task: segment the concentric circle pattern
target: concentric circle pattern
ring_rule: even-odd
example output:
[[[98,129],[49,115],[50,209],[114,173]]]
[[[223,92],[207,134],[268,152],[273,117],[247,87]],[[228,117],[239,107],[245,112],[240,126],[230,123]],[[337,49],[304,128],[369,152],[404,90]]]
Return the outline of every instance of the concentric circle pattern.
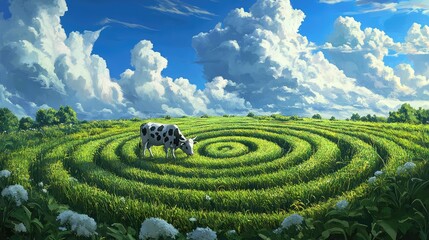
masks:
[[[277,226],[285,216],[294,212],[310,216],[322,214],[338,200],[346,198],[350,200],[365,195],[368,188],[367,180],[378,169],[392,175],[398,166],[407,161],[416,161],[428,157],[428,151],[418,136],[419,129],[403,129],[399,126],[362,124],[345,122],[307,121],[280,122],[276,121],[259,121],[252,118],[233,117],[200,119],[191,118],[158,120],[160,122],[177,124],[186,137],[197,137],[198,142],[194,148],[195,155],[189,158],[179,149],[176,153],[177,159],[165,158],[163,147],[152,147],[154,157],[143,156],[139,144],[139,127],[142,122],[128,122],[120,127],[107,128],[94,134],[83,137],[83,133],[71,135],[66,138],[43,145],[41,151],[34,154],[36,161],[30,159],[21,166],[12,165],[24,175],[46,183],[54,197],[58,200],[95,217],[113,222],[124,222],[137,227],[146,217],[160,217],[183,229],[191,229],[194,224],[187,219],[194,216],[200,225],[220,229],[253,229]]]

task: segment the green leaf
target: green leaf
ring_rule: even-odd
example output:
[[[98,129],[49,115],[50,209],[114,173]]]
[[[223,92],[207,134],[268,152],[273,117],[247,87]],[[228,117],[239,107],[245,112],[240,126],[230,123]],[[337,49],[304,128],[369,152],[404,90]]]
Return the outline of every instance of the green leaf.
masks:
[[[338,219],[332,219],[328,221],[327,221],[325,225],[329,225],[333,224],[334,226],[338,224],[341,225],[342,228],[349,228],[349,223],[347,221]]]
[[[336,227],[328,229],[322,233],[322,235],[324,238],[325,239],[330,238],[328,237],[332,234],[342,234],[345,240],[346,238],[347,240],[347,235],[345,231],[342,228]]]
[[[382,227],[385,232],[391,237],[391,239],[395,240],[397,235],[397,233],[396,226],[392,226],[392,223],[391,223],[387,221],[381,220],[382,221],[377,221],[377,224]]]
[[[127,232],[124,226],[120,223],[115,223],[111,225],[115,227],[121,232],[121,233],[126,234]]]
[[[259,233],[258,235],[261,239],[266,240],[272,240],[270,238],[264,235]]]

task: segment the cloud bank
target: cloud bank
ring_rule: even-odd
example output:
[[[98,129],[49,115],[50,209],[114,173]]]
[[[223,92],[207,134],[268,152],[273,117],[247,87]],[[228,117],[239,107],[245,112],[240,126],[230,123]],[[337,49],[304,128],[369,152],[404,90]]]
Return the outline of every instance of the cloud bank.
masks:
[[[306,16],[303,12],[292,8],[289,0],[258,0],[249,10],[235,9],[211,30],[193,37],[192,43],[207,80],[204,88],[198,89],[190,80],[183,78],[174,79],[163,74],[168,65],[168,60],[160,54],[149,40],[141,40],[131,50],[131,69],[124,70],[118,81],[111,78],[105,59],[91,52],[93,47],[103,30],[65,33],[60,20],[67,10],[66,0],[41,0],[36,3],[30,0],[12,0],[10,6],[11,18],[0,19],[0,107],[9,107],[19,116],[33,115],[38,108],[69,105],[76,109],[80,118],[87,119],[133,117],[153,117],[167,114],[174,116],[208,114],[212,115],[233,114],[244,114],[251,110],[257,113],[278,113],[309,116],[317,112],[325,116],[350,117],[351,112],[385,114],[405,101],[428,108],[429,87],[429,27],[416,24],[412,25],[403,43],[396,42],[381,30],[371,28],[361,29],[361,24],[351,17],[339,17],[334,24],[334,29],[326,44],[317,46],[300,33],[299,29]],[[406,55],[413,64],[403,63],[392,67],[385,64],[384,58],[393,54]],[[111,19],[110,23],[119,23]]]

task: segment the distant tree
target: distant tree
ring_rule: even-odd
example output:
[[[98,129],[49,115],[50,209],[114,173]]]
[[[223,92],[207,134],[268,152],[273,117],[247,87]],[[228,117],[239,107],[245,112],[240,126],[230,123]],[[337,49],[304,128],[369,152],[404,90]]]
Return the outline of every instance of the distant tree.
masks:
[[[60,106],[59,110],[55,113],[57,119],[59,123],[77,123],[78,121],[77,115],[75,111],[69,106],[63,107],[64,106]]]
[[[429,123],[429,110],[425,109],[422,109],[421,106],[416,112],[416,116],[419,122],[425,124]]]
[[[18,118],[7,108],[0,108],[0,131],[3,132],[5,131],[8,132],[19,129],[18,128]]]
[[[404,103],[398,110],[398,111],[389,112],[389,116],[387,120],[389,122],[394,122],[413,123],[419,123],[419,121],[417,117],[417,112],[410,104],[406,103]]]
[[[167,115],[163,118],[167,120],[171,119],[171,116],[170,115]]]
[[[33,119],[30,117],[24,117],[19,120],[19,129],[22,130],[27,130],[33,127],[35,123]]]
[[[352,121],[359,121],[360,119],[360,115],[357,113],[353,113],[350,119]]]
[[[371,119],[366,116],[362,116],[360,119],[360,121],[364,121],[365,122],[369,121],[369,119]]]
[[[321,115],[319,114],[315,114],[311,117],[314,119],[322,119]]]
[[[247,117],[255,117],[255,114],[251,112],[250,111],[247,115]]]
[[[51,108],[47,109],[39,109],[36,114],[36,121],[38,126],[47,126],[57,124],[59,121],[56,114],[57,112],[55,109]]]
[[[224,113],[223,117],[229,117],[229,115],[225,114]]]
[[[332,117],[328,120],[332,121],[335,121],[337,119],[333,116],[330,116]]]
[[[208,114],[205,114],[200,117],[202,118],[209,118]]]

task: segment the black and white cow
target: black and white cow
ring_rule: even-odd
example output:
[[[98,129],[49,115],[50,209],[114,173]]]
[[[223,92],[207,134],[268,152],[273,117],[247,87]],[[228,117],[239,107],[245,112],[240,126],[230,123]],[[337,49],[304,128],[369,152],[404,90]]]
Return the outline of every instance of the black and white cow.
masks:
[[[166,154],[166,157],[168,157],[168,151],[170,148],[173,158],[176,158],[175,154],[175,150],[178,148],[182,149],[188,156],[193,155],[193,145],[197,143],[194,138],[186,139],[181,132],[177,125],[167,124],[153,123],[149,122],[140,126],[140,133],[142,142],[143,152],[144,157],[147,148],[152,158],[153,156],[151,149],[152,146],[159,146],[164,145],[164,150]]]

